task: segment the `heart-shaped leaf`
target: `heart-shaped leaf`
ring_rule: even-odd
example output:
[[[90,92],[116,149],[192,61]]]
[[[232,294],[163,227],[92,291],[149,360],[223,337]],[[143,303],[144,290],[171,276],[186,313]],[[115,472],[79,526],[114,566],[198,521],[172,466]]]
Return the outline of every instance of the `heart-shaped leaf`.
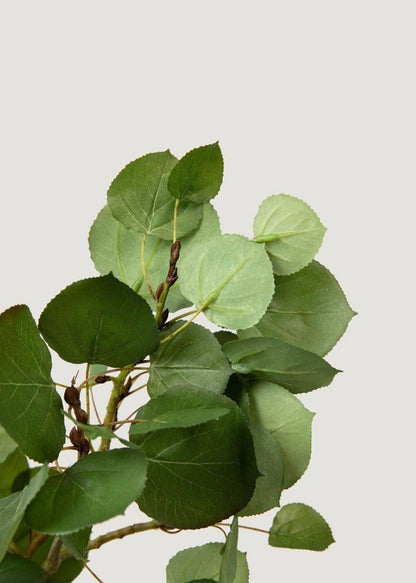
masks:
[[[300,503],[292,503],[281,508],[275,516],[269,535],[269,542],[270,546],[297,549],[303,549],[317,551],[323,551],[334,541],[330,527],[322,516],[311,507]]]

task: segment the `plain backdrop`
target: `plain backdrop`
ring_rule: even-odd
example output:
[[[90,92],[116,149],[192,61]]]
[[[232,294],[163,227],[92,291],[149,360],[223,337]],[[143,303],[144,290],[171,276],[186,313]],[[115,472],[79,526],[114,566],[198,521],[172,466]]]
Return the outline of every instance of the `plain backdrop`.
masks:
[[[103,205],[110,182],[126,163],[148,152],[170,149],[179,157],[191,148],[219,140],[225,160],[224,183],[215,203],[225,232],[251,235],[252,220],[262,199],[279,191],[301,197],[312,206],[328,229],[318,259],[333,271],[358,315],[327,360],[343,371],[329,387],[304,396],[302,401],[315,412],[311,465],[299,483],[283,494],[282,503],[297,501],[310,504],[327,518],[337,542],[324,553],[268,548],[266,535],[242,530],[239,545],[248,555],[252,583],[289,582],[414,581],[415,480],[414,476],[415,360],[414,328],[415,140],[415,3],[410,1],[214,1],[25,1],[13,0],[0,3],[0,311],[18,303],[28,303],[36,319],[50,298],[72,281],[95,275],[87,247],[88,228]],[[135,535],[91,553],[90,565],[106,583],[142,581],[164,583],[166,562],[180,549],[223,538],[217,529],[171,535],[153,532]],[[142,519],[133,505],[126,514],[95,530],[101,532]],[[68,383],[75,367],[54,363],[54,379]],[[240,522],[270,528],[273,512]],[[92,576],[84,571],[76,583],[92,583]]]

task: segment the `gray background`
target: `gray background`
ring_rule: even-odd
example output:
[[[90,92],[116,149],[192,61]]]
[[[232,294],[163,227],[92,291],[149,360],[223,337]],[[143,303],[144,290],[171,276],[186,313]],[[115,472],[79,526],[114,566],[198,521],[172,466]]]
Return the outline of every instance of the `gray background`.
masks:
[[[241,532],[240,549],[248,551],[252,583],[278,580],[331,582],[414,580],[414,435],[414,210],[410,203],[415,194],[414,2],[378,1],[198,2],[12,1],[0,4],[1,105],[0,110],[0,271],[0,311],[16,303],[28,303],[37,318],[49,299],[71,282],[95,274],[87,249],[88,228],[103,204],[111,179],[129,161],[145,153],[170,148],[178,157],[193,147],[219,140],[225,160],[225,180],[215,203],[225,231],[251,235],[251,222],[260,202],[271,193],[285,192],[301,197],[315,209],[328,230],[318,258],[335,273],[358,315],[344,337],[327,359],[343,371],[331,386],[304,397],[305,404],[315,412],[312,462],[302,481],[285,493],[281,502],[301,501],[312,505],[329,520],[337,543],[324,553],[269,549],[265,534]],[[175,552],[188,546],[221,539],[221,533],[212,528],[205,531],[178,534],[146,533],[113,543],[91,555],[91,566],[104,581],[164,581],[165,564]],[[55,379],[67,383],[75,367],[54,365]],[[110,527],[139,520],[133,506],[124,517],[111,521]],[[274,512],[245,522],[268,528]],[[92,582],[91,576],[84,572],[76,582]]]

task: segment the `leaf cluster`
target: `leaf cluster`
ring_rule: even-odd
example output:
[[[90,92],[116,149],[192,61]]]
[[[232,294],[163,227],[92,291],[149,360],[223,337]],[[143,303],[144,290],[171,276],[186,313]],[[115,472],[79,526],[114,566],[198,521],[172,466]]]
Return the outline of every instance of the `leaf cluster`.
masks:
[[[338,371],[324,357],[343,335],[354,314],[333,274],[314,259],[326,231],[315,212],[301,199],[282,193],[265,198],[253,221],[253,238],[221,233],[219,218],[211,201],[219,193],[223,176],[223,159],[218,142],[192,150],[179,160],[168,151],[148,154],[128,164],[110,184],[106,205],[92,224],[89,236],[90,255],[99,275],[70,284],[50,301],[36,323],[27,305],[16,305],[0,314],[0,581],[71,582],[87,564],[90,551],[117,537],[154,528],[163,531],[206,528],[233,516],[225,543],[212,543],[178,552],[167,567],[167,583],[246,583],[249,579],[246,555],[237,549],[240,519],[280,507],[268,532],[271,546],[322,551],[334,541],[328,524],[313,508],[301,503],[281,505],[281,494],[300,479],[310,462],[313,413],[306,408],[298,395],[329,385]],[[132,502],[151,519],[92,540],[92,526],[123,513]],[[60,382],[53,381],[51,350],[68,363],[85,364],[85,376]],[[100,413],[95,409],[94,392],[107,392],[107,409]],[[148,401],[136,408],[136,392],[148,392]]]

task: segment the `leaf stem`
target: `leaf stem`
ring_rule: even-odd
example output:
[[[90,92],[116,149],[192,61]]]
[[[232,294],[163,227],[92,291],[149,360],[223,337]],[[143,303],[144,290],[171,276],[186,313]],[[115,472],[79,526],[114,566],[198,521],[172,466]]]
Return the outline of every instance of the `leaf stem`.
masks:
[[[50,548],[48,556],[45,562],[43,567],[47,574],[49,575],[53,573],[58,569],[62,559],[60,554],[63,546],[61,539],[57,535],[54,539]]]
[[[268,531],[254,527],[239,524],[238,527],[239,528],[249,530],[262,533],[268,535],[269,533],[269,531]],[[222,526],[231,527],[231,524],[223,523],[217,523],[218,526]]]
[[[161,338],[160,344],[166,343],[167,342],[171,340],[188,326],[192,321],[196,319],[197,316],[205,310],[206,306],[205,303],[204,305],[199,308],[199,309],[195,311],[192,317],[176,330],[166,337],[162,339]]]
[[[168,321],[168,324],[170,324],[174,322],[184,318],[195,313],[198,310],[194,309],[179,315],[173,318]]]
[[[120,401],[120,397],[123,390],[124,383],[127,377],[133,368],[134,367],[130,366],[124,369],[117,378],[112,379],[113,383],[113,386],[107,406],[106,413],[103,423],[103,425],[112,428],[116,419],[118,406]],[[109,449],[111,440],[102,436],[99,451],[106,451]]]
[[[31,559],[34,553],[37,549],[39,547],[45,542],[49,535],[43,533],[39,533],[35,531],[31,531],[30,536],[30,540],[27,548],[24,554],[25,558]]]
[[[160,529],[164,524],[156,520],[152,520],[144,523],[138,523],[130,525],[126,527],[111,531],[94,539],[89,542],[88,547],[88,551],[97,549],[108,542],[113,541],[111,540],[121,539],[126,536],[129,535],[154,529]]]
[[[174,210],[173,229],[173,243],[176,242],[177,238],[177,219],[178,209],[180,201],[180,199],[176,199],[175,204]]]

